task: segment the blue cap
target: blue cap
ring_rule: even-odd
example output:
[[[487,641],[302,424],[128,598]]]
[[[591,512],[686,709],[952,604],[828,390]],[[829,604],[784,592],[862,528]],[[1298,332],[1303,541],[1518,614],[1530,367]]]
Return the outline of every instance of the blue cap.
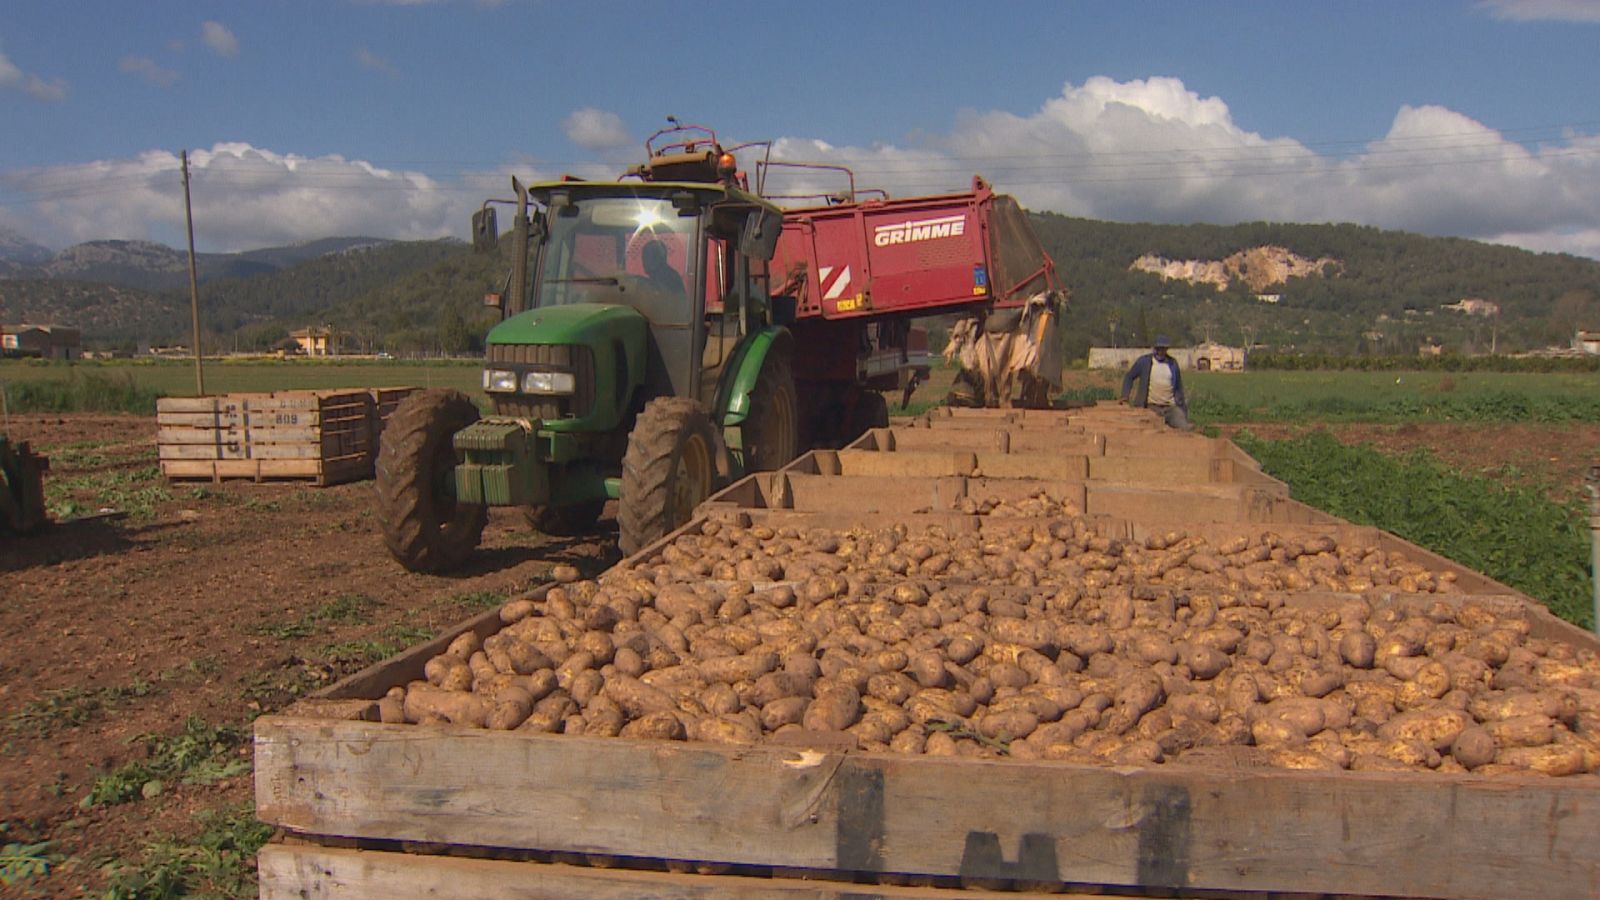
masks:
[[[1170,339],[1165,334],[1157,334],[1152,345],[1157,348],[1169,348],[1171,345]]]

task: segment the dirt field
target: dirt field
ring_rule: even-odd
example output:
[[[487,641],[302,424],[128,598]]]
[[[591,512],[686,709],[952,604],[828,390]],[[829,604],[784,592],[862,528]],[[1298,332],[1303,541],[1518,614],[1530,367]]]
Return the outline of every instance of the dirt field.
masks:
[[[126,896],[170,882],[220,893],[250,891],[252,821],[248,734],[252,718],[414,643],[543,579],[552,564],[571,561],[591,573],[610,563],[614,533],[582,541],[539,542],[514,511],[495,511],[472,569],[449,577],[411,575],[390,560],[375,529],[367,482],[322,489],[298,484],[164,483],[155,467],[153,418],[76,416],[12,416],[8,433],[53,457],[48,491],[57,515],[89,515],[104,506],[126,511],[122,518],[93,518],[62,524],[37,537],[0,541],[0,846],[27,862],[49,863],[50,871],[0,886],[0,894],[71,896],[115,886]],[[1396,450],[1431,449],[1452,464],[1475,472],[1517,466],[1508,476],[1547,484],[1579,483],[1600,442],[1600,427],[1411,425],[1334,427],[1335,435]],[[1298,429],[1258,425],[1256,434],[1278,438]]]
[[[107,864],[136,874],[149,842],[174,834],[180,843],[202,830],[192,817],[201,810],[234,811],[251,803],[248,732],[250,720],[330,681],[377,661],[542,580],[553,564],[567,561],[597,572],[613,549],[613,537],[540,544],[517,512],[495,511],[473,568],[450,578],[409,574],[388,557],[374,524],[368,482],[323,489],[301,484],[164,483],[155,467],[154,419],[105,416],[12,416],[7,433],[53,457],[46,488],[54,508],[82,515],[107,505],[130,511],[126,518],[72,521],[30,538],[0,539],[0,845],[54,842],[34,853],[55,860],[49,877],[28,879],[27,890],[66,896],[105,886]],[[95,802],[125,786],[134,794],[124,802]],[[189,737],[163,745],[151,737]]]

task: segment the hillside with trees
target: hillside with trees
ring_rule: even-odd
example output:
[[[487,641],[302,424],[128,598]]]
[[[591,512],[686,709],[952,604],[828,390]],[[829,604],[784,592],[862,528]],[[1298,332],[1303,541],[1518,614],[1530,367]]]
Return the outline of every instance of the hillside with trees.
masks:
[[[1183,344],[1209,339],[1232,344],[1261,343],[1280,350],[1352,354],[1409,355],[1428,342],[1458,353],[1513,352],[1569,344],[1576,328],[1600,328],[1600,261],[1562,254],[1545,254],[1454,238],[1435,238],[1362,226],[1250,223],[1235,226],[1124,224],[1035,213],[1033,223],[1073,295],[1064,337],[1069,355],[1081,357],[1089,345],[1139,346],[1161,331]],[[1264,245],[1281,247],[1308,259],[1330,258],[1340,264],[1328,274],[1297,277],[1270,289],[1270,303],[1239,281],[1220,291],[1213,286],[1166,279],[1129,267],[1146,253],[1170,259],[1217,260]],[[1474,316],[1442,308],[1472,297],[1498,304],[1499,316]]]
[[[1516,352],[1569,344],[1575,330],[1600,328],[1600,260],[1349,225],[1244,224],[1235,226],[1126,224],[1035,213],[1031,219],[1072,295],[1061,335],[1068,358],[1082,358],[1091,345],[1137,346],[1164,332],[1182,344],[1205,340],[1256,345],[1287,353],[1407,356],[1435,344],[1452,353]],[[425,355],[476,353],[496,314],[481,305],[484,293],[501,289],[510,268],[506,237],[498,254],[477,254],[460,241],[384,242],[346,239],[239,255],[241,264],[282,267],[249,278],[217,278],[202,286],[202,316],[208,349],[264,350],[283,345],[292,329],[328,324],[343,334],[351,351]],[[45,322],[82,327],[89,347],[188,342],[187,290],[148,291],[60,279],[0,280],[0,320]],[[1215,262],[1271,247],[1328,264],[1264,289],[1234,278],[1226,288],[1166,278],[1132,267],[1142,256],[1177,261]],[[1496,305],[1498,315],[1473,315],[1446,308],[1471,298]],[[331,247],[336,249],[297,263],[295,255]]]

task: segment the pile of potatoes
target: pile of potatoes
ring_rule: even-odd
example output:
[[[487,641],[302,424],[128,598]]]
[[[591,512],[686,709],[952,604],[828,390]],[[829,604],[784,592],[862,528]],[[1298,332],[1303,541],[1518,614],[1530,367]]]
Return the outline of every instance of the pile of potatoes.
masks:
[[[426,678],[394,689],[378,703],[382,721],[742,744],[778,739],[901,753],[1117,764],[1273,765],[1292,768],[1577,775],[1600,770],[1600,664],[1592,652],[1531,636],[1529,619],[1457,595],[1452,603],[1426,595],[1454,591],[1453,578],[1370,546],[1344,547],[1325,537],[1299,543],[1267,532],[1219,546],[1179,533],[1128,543],[1099,537],[1081,515],[1068,515],[970,534],[933,527],[841,530],[754,526],[742,518],[708,521],[649,558],[588,581],[570,572],[539,599],[516,599],[499,610],[503,629],[483,639],[465,633],[426,666]],[[1326,602],[1285,604],[1286,595],[1310,591]]]

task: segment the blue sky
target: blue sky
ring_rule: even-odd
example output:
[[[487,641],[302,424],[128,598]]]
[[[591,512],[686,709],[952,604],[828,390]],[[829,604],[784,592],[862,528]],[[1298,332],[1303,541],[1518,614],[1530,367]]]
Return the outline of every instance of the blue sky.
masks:
[[[640,157],[642,139],[669,115],[714,126],[727,142],[776,139],[776,156],[843,163],[899,196],[961,187],[978,171],[1034,208],[1131,222],[1348,221],[1600,256],[1600,0],[1344,3],[832,2],[721,5],[657,2],[278,0],[271,2],[10,0],[0,11],[0,226],[55,248],[93,238],[183,239],[176,150],[191,150],[198,240],[203,249],[239,249],[345,233],[395,237],[464,236],[467,213],[488,194],[504,194],[508,176],[613,175]]]

